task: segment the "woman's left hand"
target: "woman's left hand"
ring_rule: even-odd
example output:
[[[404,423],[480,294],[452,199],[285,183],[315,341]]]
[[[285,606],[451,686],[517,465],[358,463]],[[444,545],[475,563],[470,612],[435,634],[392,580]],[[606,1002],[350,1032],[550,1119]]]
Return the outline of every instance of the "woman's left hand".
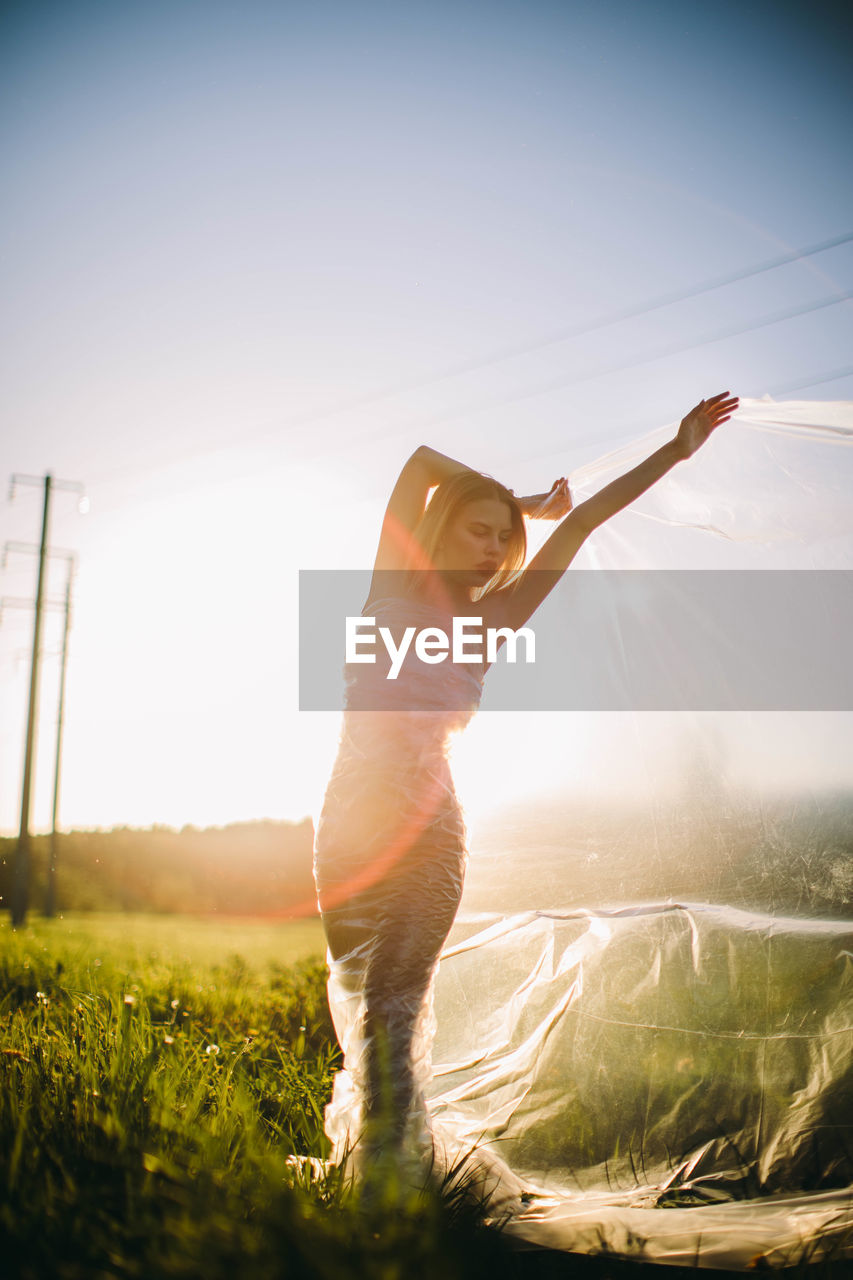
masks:
[[[705,442],[716,427],[729,419],[738,407],[739,401],[737,397],[731,397],[727,390],[708,400],[703,400],[688,413],[680,424],[675,442],[682,457],[687,458],[697,451]]]

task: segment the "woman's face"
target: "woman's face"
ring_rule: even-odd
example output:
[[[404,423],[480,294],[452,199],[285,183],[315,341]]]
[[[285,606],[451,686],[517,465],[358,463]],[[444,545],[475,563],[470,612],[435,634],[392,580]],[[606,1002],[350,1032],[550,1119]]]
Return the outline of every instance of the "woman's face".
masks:
[[[507,504],[495,498],[474,500],[464,505],[454,520],[449,523],[437,552],[435,568],[448,572],[468,586],[481,588],[501,568],[505,560],[512,535],[511,511]]]

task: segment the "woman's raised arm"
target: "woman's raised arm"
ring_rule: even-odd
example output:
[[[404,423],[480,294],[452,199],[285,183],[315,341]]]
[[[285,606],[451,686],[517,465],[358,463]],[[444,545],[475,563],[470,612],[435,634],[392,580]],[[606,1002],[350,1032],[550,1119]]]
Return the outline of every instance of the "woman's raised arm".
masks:
[[[492,599],[502,624],[517,629],[528,619],[553,588],[591,532],[642,495],[678,462],[689,457],[705,442],[716,427],[729,419],[738,406],[738,399],[724,392],[706,401],[701,401],[681,422],[676,436],[637,466],[573,509],[550,536],[514,585],[496,593]]]
[[[416,449],[403,466],[388,503],[383,521],[374,567],[374,574],[369,597],[373,597],[375,588],[380,586],[376,578],[377,571],[401,571],[406,567],[412,545],[412,534],[424,513],[430,489],[443,481],[471,468],[425,445],[421,445]]]
[[[451,478],[472,468],[426,445],[420,445],[404,465],[390,497],[383,522],[374,569],[401,569],[407,561],[411,535],[423,515],[430,489]],[[558,518],[572,508],[566,478],[556,480],[549,492],[516,498],[523,513],[532,517]]]

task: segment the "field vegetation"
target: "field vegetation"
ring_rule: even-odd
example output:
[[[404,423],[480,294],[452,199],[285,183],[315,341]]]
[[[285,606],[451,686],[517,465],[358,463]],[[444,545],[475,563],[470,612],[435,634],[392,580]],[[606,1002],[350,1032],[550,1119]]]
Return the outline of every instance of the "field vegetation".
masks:
[[[33,917],[27,928],[0,927],[0,1273],[9,1280],[197,1280],[273,1280],[278,1277],[347,1278],[588,1277],[622,1279],[660,1273],[641,1264],[518,1249],[498,1228],[483,1226],[481,1208],[458,1182],[406,1195],[390,1180],[373,1187],[369,1200],[353,1191],[328,1164],[322,1117],[340,1057],[326,1001],[322,934],[318,920],[273,924],[88,913],[49,921]],[[802,1272],[841,1280],[846,1263],[825,1263]],[[675,1280],[681,1269],[665,1268],[660,1280]]]
[[[274,1277],[454,1277],[519,1274],[509,1242],[479,1226],[477,1209],[462,1194],[443,1198],[436,1190],[408,1198],[389,1182],[366,1204],[327,1166],[323,1114],[340,1056],[326,1002],[321,928],[316,920],[275,926],[86,915],[0,931],[0,1271],[5,1278],[75,1280],[109,1277],[265,1280]]]

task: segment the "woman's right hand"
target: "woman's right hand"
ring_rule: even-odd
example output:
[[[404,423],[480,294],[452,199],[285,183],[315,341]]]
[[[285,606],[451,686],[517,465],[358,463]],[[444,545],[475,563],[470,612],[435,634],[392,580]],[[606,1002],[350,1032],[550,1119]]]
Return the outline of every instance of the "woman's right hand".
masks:
[[[524,500],[524,511],[532,518],[557,520],[568,514],[572,510],[573,504],[567,478],[562,476],[556,480],[547,494],[535,495]]]

